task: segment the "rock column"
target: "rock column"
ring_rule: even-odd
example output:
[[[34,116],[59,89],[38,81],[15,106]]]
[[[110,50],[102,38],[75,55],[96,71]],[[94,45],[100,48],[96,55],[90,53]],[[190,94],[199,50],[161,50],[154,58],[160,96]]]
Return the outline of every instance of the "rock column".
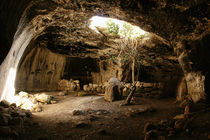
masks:
[[[189,55],[190,55],[191,51],[187,50],[185,44],[182,42],[178,42],[176,46],[176,52],[178,56],[178,60],[181,67],[184,73],[187,85],[187,88],[188,94],[193,101],[195,103],[199,101],[204,100],[206,99],[205,86],[204,88],[205,82],[205,77],[200,70],[196,69],[195,62],[191,59]]]

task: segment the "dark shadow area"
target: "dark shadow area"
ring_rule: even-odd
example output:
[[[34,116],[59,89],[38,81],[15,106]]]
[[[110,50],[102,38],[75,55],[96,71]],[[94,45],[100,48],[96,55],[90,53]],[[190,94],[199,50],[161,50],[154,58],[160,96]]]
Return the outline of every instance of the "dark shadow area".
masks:
[[[80,81],[81,81],[82,86],[84,84],[92,83],[92,77],[91,73],[99,73],[100,71],[97,60],[89,57],[85,58],[75,57],[68,57],[67,60],[66,65],[64,71],[64,77],[63,75],[62,79],[76,79]]]
[[[0,48],[1,52],[0,59],[0,65],[2,63],[9,51],[10,47],[9,43],[5,36],[6,34],[5,27],[2,23],[1,18],[0,20]]]

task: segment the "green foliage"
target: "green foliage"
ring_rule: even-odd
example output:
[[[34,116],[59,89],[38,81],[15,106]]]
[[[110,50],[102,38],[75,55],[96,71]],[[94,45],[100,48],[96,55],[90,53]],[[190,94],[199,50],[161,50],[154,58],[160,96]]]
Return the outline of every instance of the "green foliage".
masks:
[[[124,37],[131,38],[134,33],[134,29],[132,25],[127,23],[124,23],[121,30],[120,29],[120,34]]]
[[[145,35],[140,33],[139,30],[136,30],[133,25],[130,24],[125,22],[126,23],[123,23],[122,27],[118,26],[120,25],[116,23],[112,20],[110,20],[106,22],[106,27],[109,33],[117,35],[119,35],[124,38],[137,39],[135,38],[139,39],[143,39],[145,36]]]
[[[116,36],[119,32],[119,25],[114,23],[112,20],[110,20],[106,22],[107,29],[109,33],[116,34]]]

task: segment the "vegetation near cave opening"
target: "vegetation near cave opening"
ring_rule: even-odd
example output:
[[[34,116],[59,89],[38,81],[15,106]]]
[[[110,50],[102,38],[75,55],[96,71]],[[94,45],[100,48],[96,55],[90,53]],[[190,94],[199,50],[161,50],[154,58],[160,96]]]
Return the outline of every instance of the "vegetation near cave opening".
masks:
[[[149,38],[149,34],[138,27],[130,24],[124,21],[108,18],[95,16],[91,18],[91,22],[90,27],[96,31],[108,37],[109,39],[109,35],[106,35],[105,31],[106,32],[113,35],[117,38],[119,38],[119,40],[116,44],[118,52],[119,53],[114,55],[120,65],[125,65],[129,63],[132,63],[132,83],[134,87],[130,88],[132,89],[126,100],[125,104],[128,105],[130,104],[130,101],[135,91],[135,84],[136,86],[135,79],[135,65],[138,65],[137,70],[138,72],[137,77],[139,76],[140,62],[142,58],[141,57],[140,58],[141,54],[139,47],[143,47],[143,41],[144,41]]]

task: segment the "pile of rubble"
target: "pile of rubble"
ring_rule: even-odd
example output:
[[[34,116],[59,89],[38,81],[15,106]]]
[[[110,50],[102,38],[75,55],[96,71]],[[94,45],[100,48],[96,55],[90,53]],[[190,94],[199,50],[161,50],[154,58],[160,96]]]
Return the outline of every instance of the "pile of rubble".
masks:
[[[42,105],[45,104],[53,104],[57,102],[53,100],[54,98],[53,96],[49,95],[48,95],[45,93],[35,94],[33,95],[26,92],[20,91],[22,92],[20,92],[15,96],[14,96],[16,105],[21,108],[24,109],[37,112],[41,112],[43,110]]]
[[[58,82],[58,84],[60,88],[60,90],[65,91],[63,92],[65,95],[68,94],[70,92],[74,91],[78,91],[82,90],[86,92],[90,92],[105,93],[105,90],[106,88],[109,84],[109,82],[108,82],[101,84],[97,84],[91,83],[83,85],[81,89],[80,85],[81,87],[80,82],[79,80],[74,80],[70,79],[70,80],[63,79]],[[150,97],[159,96],[157,97],[161,96],[163,91],[164,85],[163,83],[148,83],[144,82],[136,81],[136,94],[140,93],[139,94],[139,96]],[[132,83],[130,83],[120,82],[120,86],[121,84],[123,88],[122,93],[123,96],[127,96],[130,92],[132,85]]]
[[[184,133],[189,134],[191,130],[191,125],[190,127],[191,120],[186,118],[182,118],[184,119],[177,119],[179,120],[174,119],[164,120],[160,121],[158,124],[146,123],[144,127],[144,132],[145,136],[144,140],[159,139],[168,139],[175,136],[180,133]]]
[[[63,79],[58,82],[58,83],[60,90],[64,91],[66,93],[76,91],[80,91],[81,89],[80,85],[80,81],[79,80],[75,80],[71,79],[69,80]],[[99,93],[104,93],[105,91],[105,86],[106,84],[101,85],[103,84],[97,85],[99,84],[97,84],[90,83],[88,84],[83,85],[83,91],[87,92],[91,92],[95,91]]]
[[[136,84],[136,89],[135,93],[138,94],[139,92],[139,95],[144,96],[160,96],[162,93],[164,85],[163,83],[148,83],[137,81]],[[133,83],[123,83],[124,88],[123,89],[123,96],[127,96],[130,92],[132,84]]]
[[[206,104],[201,102],[196,104],[190,101],[188,101],[188,103],[185,107],[180,104],[181,109],[182,108],[184,107],[184,112],[183,114],[179,114],[170,119],[165,120],[161,120],[161,121],[157,123],[153,123],[147,122],[144,127],[144,132],[143,132],[145,136],[144,140],[163,139],[163,140],[168,139],[172,139],[180,137],[180,138],[184,138],[184,136],[189,136],[196,139],[210,139],[209,128],[209,105]]]
[[[58,82],[58,83],[60,90],[68,92],[71,91],[79,91],[80,89],[80,81],[78,80],[74,80],[70,79],[70,80],[63,79]]]
[[[16,104],[9,104],[9,103],[5,101],[1,101],[0,104],[0,139],[9,139],[16,138],[22,133],[24,133],[24,127],[25,125],[30,123],[30,119],[32,116],[31,112],[27,110],[21,109],[20,107],[16,107]]]
[[[90,84],[84,85],[83,86],[83,90],[87,92],[95,91],[99,93],[104,93],[105,91],[106,84],[102,85],[101,83],[101,85],[89,83]]]

